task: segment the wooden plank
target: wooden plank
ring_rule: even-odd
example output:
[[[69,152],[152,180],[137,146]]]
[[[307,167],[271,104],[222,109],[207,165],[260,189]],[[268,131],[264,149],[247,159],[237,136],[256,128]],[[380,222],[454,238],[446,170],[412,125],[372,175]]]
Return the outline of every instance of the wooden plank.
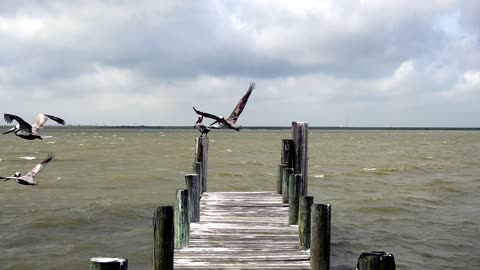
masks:
[[[274,192],[269,191],[263,192],[204,192],[200,204],[201,210],[200,222],[191,224],[190,247],[182,250],[175,250],[175,269],[289,269],[309,269],[309,252],[299,249],[298,226],[288,226],[288,204],[282,203],[282,197]]]

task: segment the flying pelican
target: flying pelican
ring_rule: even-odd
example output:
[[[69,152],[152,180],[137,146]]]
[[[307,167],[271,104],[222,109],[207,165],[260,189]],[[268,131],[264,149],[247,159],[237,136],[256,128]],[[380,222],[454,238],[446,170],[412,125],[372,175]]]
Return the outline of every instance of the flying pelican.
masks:
[[[230,128],[239,131],[241,126],[236,123],[238,118],[242,112],[248,100],[251,93],[256,86],[255,82],[251,82],[249,87],[246,93],[240,100],[237,104],[235,108],[228,118],[220,117],[213,114],[208,113],[199,111],[194,107],[193,108],[196,113],[200,116],[210,118],[216,120],[208,126],[211,129]],[[198,124],[198,119],[197,122]]]
[[[54,155],[53,153],[49,153],[46,159],[42,161],[42,162],[38,164],[30,171],[24,176],[23,175],[22,177],[20,172],[15,172],[15,174],[11,176],[7,177],[0,177],[0,179],[4,179],[4,181],[13,180],[14,180],[18,183],[24,185],[38,185],[38,182],[34,179],[37,174],[53,159]]]
[[[211,129],[210,127],[203,124],[202,122],[204,117],[202,115],[198,115],[198,117],[197,121],[194,126],[194,128],[197,128],[201,134],[202,137],[204,135],[207,136],[209,135],[207,133],[211,131]]]
[[[19,123],[14,127],[6,131],[2,134],[7,134],[13,132],[17,136],[27,140],[42,139],[42,138],[38,132],[44,125],[47,120],[51,119],[60,124],[64,125],[65,121],[62,119],[51,115],[45,114],[38,114],[35,120],[31,125],[26,122],[18,116],[11,114],[4,113],[4,118],[7,123],[11,123],[14,120]]]

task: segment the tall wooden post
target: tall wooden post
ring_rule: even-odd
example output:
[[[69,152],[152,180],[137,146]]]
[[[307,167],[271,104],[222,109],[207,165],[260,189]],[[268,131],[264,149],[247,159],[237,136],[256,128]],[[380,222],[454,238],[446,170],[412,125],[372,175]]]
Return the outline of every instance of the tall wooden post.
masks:
[[[95,258],[91,258],[90,261],[90,270],[128,270],[128,260],[124,258],[108,258],[99,257]]]
[[[153,262],[154,270],[174,270],[174,206],[161,206],[156,209],[154,214],[153,221],[153,230],[154,234],[153,245]]]
[[[331,208],[330,204],[313,204],[311,210],[311,237],[310,268],[312,270],[329,270],[330,266],[330,243],[331,221]]]
[[[185,176],[185,185],[189,191],[190,199],[190,208],[189,206],[190,214],[190,221],[193,222],[199,222],[200,220],[200,185],[199,176],[196,174],[188,174],[186,175]]]
[[[311,196],[300,196],[299,203],[299,219],[298,223],[299,233],[299,245],[302,249],[306,250],[310,248],[311,226],[311,207],[315,199]]]
[[[180,249],[185,248],[189,246],[190,224],[190,212],[189,208],[191,198],[189,193],[190,193],[188,189],[177,189],[176,193],[175,218],[175,226],[174,230],[175,234],[175,240],[174,244],[176,249]]]
[[[308,122],[292,122],[292,135],[294,147],[294,166],[293,166],[295,174],[303,174],[303,186],[301,195],[308,195]]]
[[[200,195],[203,194],[203,190],[202,190],[204,186],[203,183],[203,166],[202,162],[193,162],[192,166],[193,170],[193,174],[197,174],[198,176],[199,188],[199,193]]]
[[[294,225],[298,224],[299,198],[300,188],[301,190],[302,175],[296,174],[291,174],[289,177],[289,225]]]
[[[209,140],[208,137],[198,137],[197,139],[196,137],[195,156],[195,162],[200,162],[202,163],[201,180],[201,194],[207,190],[207,174],[208,152],[208,144]]]
[[[288,195],[289,188],[288,186],[289,182],[289,178],[292,173],[293,175],[293,169],[291,168],[285,168],[283,173],[282,182],[282,203],[288,203],[289,201],[289,193]]]
[[[362,252],[358,259],[357,264],[357,270],[395,270],[395,262],[393,254],[387,253],[383,251],[373,251],[369,252]]]

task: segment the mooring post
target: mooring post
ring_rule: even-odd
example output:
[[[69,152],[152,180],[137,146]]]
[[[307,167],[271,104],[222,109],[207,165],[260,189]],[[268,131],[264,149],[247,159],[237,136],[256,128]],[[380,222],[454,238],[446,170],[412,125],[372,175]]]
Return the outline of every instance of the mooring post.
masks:
[[[287,168],[293,168],[294,155],[295,153],[294,144],[293,139],[282,139],[281,159],[281,164],[285,164]]]
[[[195,162],[201,162],[202,166],[200,181],[201,179],[201,194],[207,190],[207,174],[208,152],[208,144],[209,140],[208,137],[198,137],[197,139],[196,137],[195,156]]]
[[[314,201],[313,196],[300,196],[299,201],[299,217],[298,221],[299,235],[299,244],[300,248],[306,250],[310,248],[311,226],[311,207]]]
[[[303,184],[302,191],[301,195],[308,195],[308,122],[292,122],[292,135],[294,147],[294,164],[293,166],[295,174],[303,174]]]
[[[283,193],[282,188],[283,183],[283,179],[284,169],[287,167],[283,164],[279,164],[278,167],[278,171],[277,188],[277,192],[278,194],[282,194]]]
[[[154,234],[153,245],[153,264],[154,270],[174,270],[174,206],[161,206],[156,209],[154,214],[153,221],[153,230]]]
[[[125,258],[113,258],[98,257],[94,258],[90,258],[90,270],[128,270],[128,260]]]
[[[190,224],[190,212],[189,208],[190,200],[190,193],[188,189],[177,189],[176,193],[175,218],[175,226],[174,230],[175,234],[175,239],[174,246],[176,249],[180,249],[185,248],[189,246]]]
[[[192,163],[193,170],[193,174],[197,174],[198,176],[198,180],[200,189],[199,192],[200,195],[203,194],[202,187],[203,189],[203,178],[202,180],[203,174],[203,167],[202,162],[196,162],[198,161]]]
[[[299,203],[299,199],[301,187],[302,179],[302,175],[296,174],[291,174],[289,177],[289,225],[294,225],[298,224]]]
[[[185,176],[185,185],[189,191],[190,201],[189,212],[190,210],[190,222],[199,222],[200,220],[200,186],[199,175],[197,174],[188,174],[186,175]]]
[[[293,168],[284,168],[282,179],[282,203],[289,203],[289,186],[288,188],[289,182],[289,178],[292,173],[293,175]]]
[[[369,252],[362,252],[358,259],[357,264],[357,270],[395,270],[395,262],[393,254],[387,252],[381,251],[373,251]]]
[[[330,243],[331,221],[331,204],[313,204],[311,210],[311,219],[310,262],[310,270],[329,270],[330,266]]]

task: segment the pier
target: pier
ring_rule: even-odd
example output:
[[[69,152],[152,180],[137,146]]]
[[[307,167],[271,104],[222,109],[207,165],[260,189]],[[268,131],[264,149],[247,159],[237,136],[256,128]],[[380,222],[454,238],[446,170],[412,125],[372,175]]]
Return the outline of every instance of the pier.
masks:
[[[195,152],[192,173],[185,175],[185,189],[176,190],[176,201],[174,205],[162,205],[155,210],[153,218],[153,270],[194,269],[298,269],[326,270],[330,268],[331,204],[315,203],[313,197],[308,195],[308,124],[304,122],[292,122],[292,138],[281,140],[280,163],[273,171],[279,171],[275,191],[237,192],[207,192],[209,137],[198,137],[195,142]],[[381,251],[361,252],[357,265],[358,270],[380,269],[395,270],[394,255]],[[128,260],[124,258],[91,258],[90,270],[127,270]]]

